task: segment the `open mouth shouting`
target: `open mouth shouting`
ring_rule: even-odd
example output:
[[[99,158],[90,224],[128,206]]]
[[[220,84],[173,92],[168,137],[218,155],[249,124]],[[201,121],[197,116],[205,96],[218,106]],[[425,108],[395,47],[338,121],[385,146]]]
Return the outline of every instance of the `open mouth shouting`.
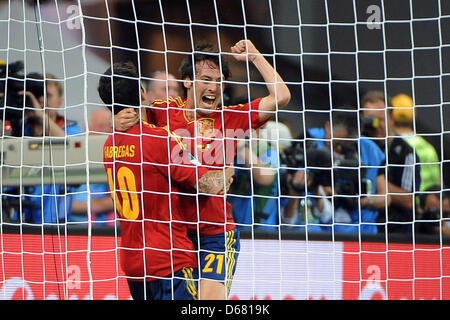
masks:
[[[202,101],[205,106],[209,106],[210,108],[215,106],[216,98],[216,96],[212,95],[205,95],[202,97]]]
[[[197,106],[200,110],[198,111],[205,113],[206,112],[208,112],[208,110],[215,110],[217,107],[219,101],[219,97],[218,97],[215,95],[210,94],[206,94],[202,96]],[[202,109],[207,109],[205,110],[201,110]]]

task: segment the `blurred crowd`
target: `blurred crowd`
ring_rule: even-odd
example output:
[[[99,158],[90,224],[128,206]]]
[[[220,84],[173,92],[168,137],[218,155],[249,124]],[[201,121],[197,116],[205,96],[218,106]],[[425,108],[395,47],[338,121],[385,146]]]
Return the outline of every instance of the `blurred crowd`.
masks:
[[[245,152],[249,161],[239,168],[229,196],[236,220],[242,229],[266,229],[279,231],[279,228],[327,233],[387,234],[391,235],[436,234],[449,235],[450,197],[448,186],[442,183],[441,167],[438,152],[423,136],[416,134],[414,129],[415,117],[413,99],[403,92],[391,98],[379,91],[370,91],[363,96],[358,111],[343,108],[329,113],[329,119],[320,127],[306,127],[303,135],[294,138],[286,123],[271,121],[258,132],[252,140],[240,145],[240,152]]]

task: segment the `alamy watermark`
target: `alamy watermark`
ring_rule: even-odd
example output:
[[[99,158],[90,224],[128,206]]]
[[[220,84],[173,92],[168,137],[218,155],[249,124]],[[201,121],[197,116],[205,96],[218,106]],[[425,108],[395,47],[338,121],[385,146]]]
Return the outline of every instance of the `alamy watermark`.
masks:
[[[372,30],[377,29],[381,29],[382,13],[381,9],[379,5],[371,5],[366,8],[366,13],[368,16],[366,20],[366,24],[368,29]],[[70,5],[66,8],[66,12],[68,15],[66,22],[66,27],[70,30],[77,30],[81,28],[81,11],[78,5]]]
[[[209,136],[199,137],[192,137],[189,131],[181,128],[173,132],[172,140],[179,142],[173,145],[170,153],[171,163],[178,164],[198,164],[216,166],[230,165],[233,164],[248,166],[253,166],[252,159],[249,155],[250,150],[264,150],[278,154],[280,151],[280,143],[286,142],[290,142],[289,140],[280,142],[282,140],[287,140],[278,138],[278,130],[261,129],[258,131],[251,129],[247,130],[239,129],[227,129],[223,132],[220,130],[212,129]],[[261,135],[261,130],[265,130],[264,139]]]
[[[77,30],[81,28],[81,17],[80,13],[81,11],[78,5],[71,5],[66,8],[66,13],[69,15],[66,22],[66,27],[70,30]]]
[[[381,10],[380,6],[376,5],[369,5],[366,10],[366,14],[369,15],[366,21],[367,23],[367,28],[371,30],[377,29],[381,29],[381,21],[382,19]]]

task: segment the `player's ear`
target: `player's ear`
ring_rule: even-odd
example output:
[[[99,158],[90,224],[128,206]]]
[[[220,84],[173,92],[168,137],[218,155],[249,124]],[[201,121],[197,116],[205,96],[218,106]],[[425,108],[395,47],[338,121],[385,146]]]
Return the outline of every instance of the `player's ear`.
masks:
[[[192,87],[192,83],[191,79],[187,77],[188,78],[185,78],[183,82],[183,86],[187,89],[191,88]]]
[[[149,102],[145,91],[143,90],[140,91],[141,105],[149,105]]]

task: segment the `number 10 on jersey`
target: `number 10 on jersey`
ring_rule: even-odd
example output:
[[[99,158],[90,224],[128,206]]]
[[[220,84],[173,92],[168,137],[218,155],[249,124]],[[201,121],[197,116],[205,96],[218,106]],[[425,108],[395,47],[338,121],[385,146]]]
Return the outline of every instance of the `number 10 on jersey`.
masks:
[[[139,198],[137,192],[136,181],[135,176],[133,172],[130,168],[126,167],[120,167],[117,173],[116,177],[119,187],[119,191],[115,191],[115,187],[112,172],[112,168],[107,168],[107,175],[110,191],[114,193],[115,204],[117,211],[122,218],[130,220],[135,220],[138,218],[140,211]],[[120,192],[121,197],[122,201],[121,202],[118,196],[118,192]]]

